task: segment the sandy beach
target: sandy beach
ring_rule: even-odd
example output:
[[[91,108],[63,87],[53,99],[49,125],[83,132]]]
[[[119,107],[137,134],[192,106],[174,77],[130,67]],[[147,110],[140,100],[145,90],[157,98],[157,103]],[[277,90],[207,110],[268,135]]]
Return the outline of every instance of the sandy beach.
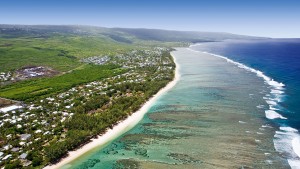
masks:
[[[144,116],[151,107],[156,100],[162,95],[169,90],[174,87],[177,82],[178,82],[180,77],[179,72],[179,66],[177,62],[176,63],[176,59],[171,52],[171,54],[176,65],[175,74],[174,79],[163,88],[156,94],[151,98],[136,112],[123,121],[122,121],[116,125],[111,129],[110,129],[104,134],[97,137],[99,138],[93,139],[88,143],[80,148],[74,151],[69,152],[67,157],[62,159],[61,161],[56,164],[44,167],[44,169],[55,169],[60,168],[81,156],[82,155],[97,147],[104,145],[109,142],[126,132],[133,128]]]

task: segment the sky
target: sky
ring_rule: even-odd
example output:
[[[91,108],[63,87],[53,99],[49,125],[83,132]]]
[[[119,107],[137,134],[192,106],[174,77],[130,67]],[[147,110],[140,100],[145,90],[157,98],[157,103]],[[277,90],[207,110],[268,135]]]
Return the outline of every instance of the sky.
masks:
[[[291,38],[300,38],[300,0],[0,0],[0,24],[15,24],[38,25],[87,25],[107,27],[148,28],[190,31],[225,32],[237,34],[268,37]]]

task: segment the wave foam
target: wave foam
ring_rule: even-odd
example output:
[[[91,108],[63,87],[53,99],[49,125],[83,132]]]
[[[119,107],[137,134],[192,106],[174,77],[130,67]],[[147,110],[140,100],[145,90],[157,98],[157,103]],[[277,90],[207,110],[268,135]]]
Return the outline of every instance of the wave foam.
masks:
[[[272,100],[266,100],[266,103],[270,105],[277,105],[277,102],[276,102]]]
[[[298,160],[292,160],[288,159],[288,162],[292,169],[299,169],[300,167],[299,168],[300,164],[300,161]]]
[[[266,106],[263,105],[260,105],[256,106],[257,108],[262,109]]]
[[[280,127],[280,131],[281,130],[288,132],[298,132],[298,130],[291,127]]]
[[[268,124],[265,125],[263,125],[260,127],[267,128],[274,128]]]
[[[271,110],[281,110],[275,107],[273,106],[275,105],[270,105],[269,108]]]
[[[291,127],[280,127],[280,131],[276,131],[274,138],[274,145],[275,149],[283,155],[288,161],[288,162],[292,169],[299,169],[300,167],[300,135],[298,134],[298,130]]]
[[[245,124],[247,122],[241,121],[238,122],[241,124]]]
[[[239,67],[251,72],[256,73],[257,76],[263,78],[267,84],[268,84],[278,90],[275,91],[278,92],[279,90],[283,90],[283,88],[285,85],[283,83],[275,81],[275,80],[267,76],[262,72],[253,68],[247,66],[243,64],[232,60],[226,57],[220,55],[214,54],[207,52],[202,52],[205,53],[221,58],[225,59],[226,61],[234,64],[238,66]],[[282,94],[281,92],[283,91],[280,91],[280,94]]]
[[[266,110],[265,113],[267,118],[270,119],[274,119],[278,118],[282,119],[286,119],[288,118],[284,117],[275,111],[273,110]]]
[[[276,89],[272,89],[271,92],[273,94],[282,94],[285,93],[281,90]]]
[[[300,157],[300,142],[299,137],[297,137],[293,139],[292,141],[292,145],[294,152],[298,155],[296,156]]]

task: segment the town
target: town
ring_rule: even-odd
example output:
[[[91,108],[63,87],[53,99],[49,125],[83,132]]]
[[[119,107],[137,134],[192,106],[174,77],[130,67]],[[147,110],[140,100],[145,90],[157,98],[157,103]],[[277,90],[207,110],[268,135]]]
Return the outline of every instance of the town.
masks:
[[[93,137],[105,132],[107,128],[112,126],[136,111],[140,108],[142,104],[173,78],[174,74],[175,65],[169,53],[171,49],[155,47],[157,48],[141,50],[134,50],[114,56],[99,56],[83,59],[80,61],[90,64],[100,65],[105,64],[117,64],[126,70],[125,73],[80,85],[71,88],[61,93],[49,96],[41,97],[33,101],[13,104],[0,109],[0,166],[5,166],[5,168],[20,166],[25,167],[33,167],[45,165],[50,162],[55,162],[65,155],[69,151],[83,144]],[[94,117],[101,121],[100,126],[93,126],[93,120],[89,121],[89,124],[82,124],[82,119],[86,120]],[[62,145],[69,145],[63,148]],[[59,152],[55,150],[59,147]]]

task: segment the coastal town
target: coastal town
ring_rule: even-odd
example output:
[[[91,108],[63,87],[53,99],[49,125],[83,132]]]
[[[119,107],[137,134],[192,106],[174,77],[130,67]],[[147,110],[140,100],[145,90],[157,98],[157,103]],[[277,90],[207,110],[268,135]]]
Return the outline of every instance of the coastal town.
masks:
[[[253,0],[249,1],[227,0],[189,0],[183,1],[139,0],[88,0],[0,0],[0,169],[300,169],[300,0]]]
[[[110,77],[76,86],[58,94],[45,96],[29,102],[15,102],[9,105],[3,105],[0,109],[0,167],[10,168],[23,167],[27,168],[41,166],[58,161],[61,157],[65,156],[68,151],[84,144],[94,137],[101,134],[114,125],[139,109],[141,105],[161,88],[173,79],[174,73],[175,65],[169,53],[171,49],[155,47],[157,48],[141,50],[134,50],[113,56],[94,56],[80,60],[85,63],[97,65],[112,64],[119,64],[124,71],[123,73]],[[90,120],[90,124],[82,124],[91,117],[101,121],[99,126],[92,126],[94,121]],[[2,73],[2,79],[9,80],[11,73]],[[25,70],[34,74],[35,70],[41,70],[43,67]],[[66,144],[71,147],[60,147]],[[76,143],[74,142],[73,138],[77,138]],[[59,153],[55,150],[59,148]]]

